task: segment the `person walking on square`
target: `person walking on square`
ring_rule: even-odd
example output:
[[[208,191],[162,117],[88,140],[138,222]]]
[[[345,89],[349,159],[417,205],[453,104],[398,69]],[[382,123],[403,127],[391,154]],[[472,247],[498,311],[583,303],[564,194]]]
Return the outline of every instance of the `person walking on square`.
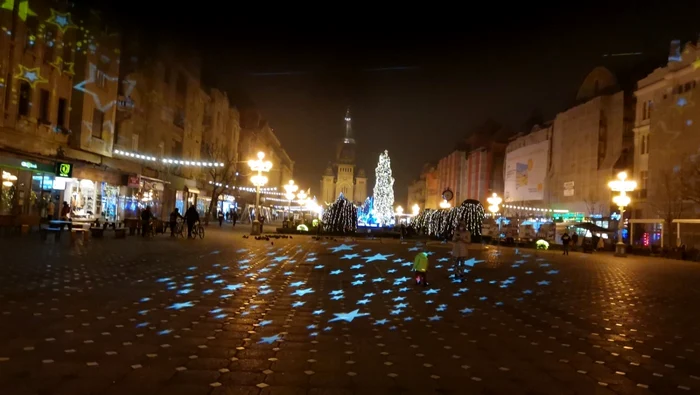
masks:
[[[146,237],[146,236],[150,231],[150,222],[153,217],[150,206],[146,206],[146,208],[142,211],[141,215],[142,225],[141,229],[142,231],[142,237]]]
[[[424,287],[428,285],[427,280],[427,273],[429,266],[429,260],[428,256],[426,252],[421,252],[416,255],[412,269],[412,271],[416,272],[416,280],[417,284],[422,284]]]
[[[222,210],[219,210],[218,213],[218,217],[219,225],[221,228],[224,220],[224,215]]]
[[[578,242],[579,238],[578,234],[574,231],[572,235],[571,236],[571,242],[573,251],[576,251],[577,249]]]
[[[182,219],[183,218],[181,214],[180,215],[179,210],[176,206],[173,211],[170,215],[169,218],[171,234],[171,237],[175,237],[175,232],[177,228],[177,220],[178,218]]]
[[[567,231],[561,236],[561,240],[563,245],[563,251],[564,249],[563,255],[569,255],[569,245],[571,241],[571,238]]]
[[[237,219],[238,221],[238,216],[237,211],[233,211],[232,215],[233,227],[237,226],[236,225]]]
[[[194,226],[199,220],[199,214],[196,209],[195,205],[191,205],[189,209],[186,212],[184,217],[187,224],[188,232],[188,239],[193,238],[192,233]]]
[[[54,203],[53,200],[49,200],[48,206],[47,209],[47,217],[48,221],[52,221],[54,219],[55,215],[56,208]]]
[[[463,273],[463,265],[468,256],[468,245],[471,241],[471,235],[466,226],[465,222],[461,221],[454,233],[453,238],[453,244],[454,242],[452,253],[455,264],[456,274],[461,276]]]

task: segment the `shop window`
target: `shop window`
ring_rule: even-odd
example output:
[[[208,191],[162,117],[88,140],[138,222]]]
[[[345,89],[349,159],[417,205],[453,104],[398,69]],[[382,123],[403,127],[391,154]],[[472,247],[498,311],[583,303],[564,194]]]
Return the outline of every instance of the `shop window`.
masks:
[[[20,84],[19,91],[18,114],[21,116],[29,116],[30,112],[31,100],[31,89],[30,84],[25,81],[21,81]]]
[[[102,128],[104,121],[104,113],[97,109],[93,109],[92,130],[92,137],[102,139]]]
[[[50,92],[45,89],[40,89],[39,115],[38,122],[45,124],[50,124],[49,118],[50,110]]]
[[[0,214],[13,214],[13,208],[17,202],[17,198],[18,178],[17,171],[9,170],[2,170],[2,184],[0,184]]]
[[[66,119],[67,102],[67,98],[59,98],[58,103],[57,121],[57,125],[62,127],[66,127],[65,123]]]

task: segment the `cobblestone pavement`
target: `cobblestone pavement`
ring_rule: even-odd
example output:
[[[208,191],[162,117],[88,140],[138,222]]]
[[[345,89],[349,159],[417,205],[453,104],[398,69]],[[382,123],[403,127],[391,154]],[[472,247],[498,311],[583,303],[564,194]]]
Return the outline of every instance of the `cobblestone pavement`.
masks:
[[[473,251],[472,269],[461,281],[450,277],[447,246],[367,240],[316,240],[306,237],[265,241],[243,239],[240,233],[209,228],[205,240],[173,240],[166,237],[93,240],[77,247],[32,239],[0,240],[0,394],[403,394],[646,394],[700,393],[700,265],[685,262],[575,254],[565,258],[556,253],[508,249]],[[415,286],[409,263],[420,249],[431,252],[430,287]]]

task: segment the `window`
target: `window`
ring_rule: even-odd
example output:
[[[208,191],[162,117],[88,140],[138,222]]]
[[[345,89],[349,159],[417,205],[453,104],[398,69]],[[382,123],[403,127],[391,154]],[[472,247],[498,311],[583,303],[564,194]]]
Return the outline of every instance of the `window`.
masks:
[[[92,128],[92,137],[102,139],[102,128],[104,121],[104,113],[97,109],[93,109]]]
[[[98,68],[96,71],[95,78],[95,85],[96,85],[100,88],[105,89],[107,80],[107,76],[106,75],[103,71]]]
[[[640,154],[644,155],[649,153],[649,135],[643,135],[641,139],[641,141]]]
[[[45,89],[40,89],[40,100],[39,117],[38,122],[46,124],[50,123],[49,119],[50,95],[49,91]]]
[[[30,112],[31,100],[31,89],[30,84],[23,80],[20,84],[19,94],[18,111],[19,116],[29,116]]]
[[[137,134],[132,134],[132,145],[131,149],[134,151],[138,151],[139,147],[139,135]]]
[[[640,174],[640,197],[642,198],[646,198],[647,193],[648,177],[648,171],[641,171]]]
[[[59,98],[58,103],[57,124],[59,126],[65,127],[66,114],[67,106],[67,99],[65,98]]]
[[[651,100],[647,100],[643,102],[642,116],[642,120],[645,120],[650,119],[653,108],[653,101]]]

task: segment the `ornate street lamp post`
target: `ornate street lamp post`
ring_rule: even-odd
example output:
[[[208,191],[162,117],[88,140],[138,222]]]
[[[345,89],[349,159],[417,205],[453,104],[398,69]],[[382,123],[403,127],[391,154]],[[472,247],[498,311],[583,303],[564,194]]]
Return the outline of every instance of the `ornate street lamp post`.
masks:
[[[260,209],[260,188],[268,183],[268,178],[262,174],[265,172],[269,172],[272,167],[272,163],[269,161],[264,161],[265,154],[262,151],[257,153],[258,160],[249,160],[248,164],[251,170],[258,173],[250,178],[256,189],[255,219],[252,224],[251,235],[259,235],[261,232],[261,226],[259,219],[261,214]]]
[[[288,220],[292,218],[291,211],[291,204],[293,200],[294,200],[296,196],[295,194],[298,190],[298,186],[296,185],[295,184],[293,180],[290,180],[288,184],[284,185],[284,188],[286,192],[285,197],[289,202],[288,211]]]
[[[498,224],[498,238],[500,241],[501,226],[501,222],[496,218],[496,214],[498,213],[500,209],[499,205],[502,203],[502,199],[494,192],[491,197],[487,198],[487,201],[489,205],[488,209],[492,214],[494,219]]]
[[[624,216],[625,208],[631,203],[631,199],[626,193],[636,190],[637,185],[636,181],[627,180],[627,172],[620,172],[617,176],[617,180],[610,181],[608,185],[611,190],[620,194],[613,196],[613,201],[618,207],[620,211],[620,218],[618,226],[618,242],[616,243],[615,256],[620,257],[626,257],[626,247],[623,241]]]

